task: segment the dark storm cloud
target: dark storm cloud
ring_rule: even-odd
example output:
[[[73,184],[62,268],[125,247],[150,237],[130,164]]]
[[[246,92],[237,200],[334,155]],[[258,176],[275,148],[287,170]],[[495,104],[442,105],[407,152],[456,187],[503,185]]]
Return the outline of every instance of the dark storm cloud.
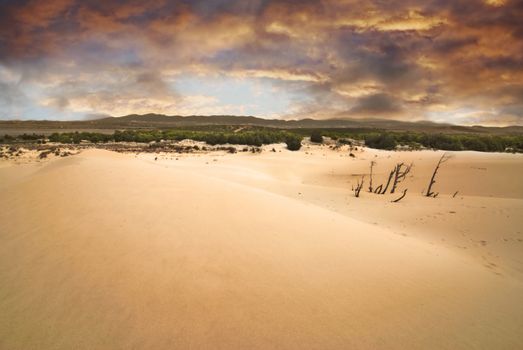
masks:
[[[478,38],[471,36],[472,37],[456,38],[450,38],[439,40],[437,39],[433,41],[433,47],[435,51],[439,54],[445,55],[465,49],[467,46],[467,49],[474,49],[474,47],[470,47],[478,44]]]
[[[396,100],[390,96],[381,93],[364,97],[358,100],[355,106],[349,111],[351,114],[368,116],[371,115],[379,115],[379,116],[391,114],[396,114],[401,111],[401,108]]]
[[[523,70],[523,57],[519,58],[515,57],[500,56],[493,58],[483,58],[482,63],[486,69],[491,69],[493,70],[500,69],[508,71],[514,71],[519,72]]]
[[[371,31],[364,34],[348,31],[339,44],[342,61],[355,64],[345,72],[348,75],[344,78],[351,80],[365,78],[375,79],[386,84],[392,84],[405,82],[405,80],[412,80],[418,68],[410,56],[415,49],[416,41],[413,41],[410,36],[403,33],[382,33],[375,31]]]
[[[42,89],[41,103],[65,110],[76,109],[107,113],[96,109],[98,105],[106,106],[115,98],[119,107],[135,108],[138,104],[175,111],[183,91],[175,92],[167,83],[179,74],[225,74],[248,79],[252,77],[272,79],[280,88],[309,95],[308,102],[295,108],[295,116],[317,115],[317,111],[347,112],[352,115],[378,115],[404,119],[440,114],[452,118],[453,111],[474,106],[478,113],[488,110],[489,123],[502,122],[521,115],[521,105],[514,96],[514,86],[521,86],[523,79],[523,2],[506,0],[382,1],[325,0],[321,1],[262,0],[132,1],[27,0],[0,1],[0,81],[4,86],[15,86],[19,89]],[[19,102],[10,91],[3,98],[3,104],[15,105]]]

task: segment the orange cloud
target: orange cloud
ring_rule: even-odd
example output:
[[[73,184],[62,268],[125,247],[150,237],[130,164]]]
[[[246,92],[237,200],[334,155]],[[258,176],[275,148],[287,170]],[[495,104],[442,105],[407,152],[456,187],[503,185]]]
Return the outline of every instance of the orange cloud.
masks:
[[[205,97],[194,97],[206,103],[188,103],[183,91],[170,92],[164,81],[180,74],[212,75],[224,74],[241,79],[267,79],[280,88],[308,97],[306,102],[296,102],[289,114],[345,116],[373,113],[381,117],[402,118],[431,118],[436,114],[452,119],[452,110],[460,122],[481,120],[486,123],[523,122],[523,6],[516,0],[487,0],[480,2],[469,0],[426,2],[420,0],[383,2],[346,0],[304,1],[273,0],[191,1],[142,0],[110,2],[59,0],[18,2],[4,1],[0,9],[0,66],[12,76],[18,76],[27,89],[33,91],[45,86],[37,101],[52,108],[111,113],[151,108],[150,112],[185,110],[225,110]],[[104,94],[111,96],[115,109],[103,98]]]

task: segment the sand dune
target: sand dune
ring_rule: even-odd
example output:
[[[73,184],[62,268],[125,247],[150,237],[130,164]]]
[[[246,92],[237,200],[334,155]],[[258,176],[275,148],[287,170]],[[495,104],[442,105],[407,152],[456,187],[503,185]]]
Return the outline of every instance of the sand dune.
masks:
[[[245,349],[407,349],[517,349],[523,347],[523,254],[523,184],[519,180],[523,167],[521,155],[459,153],[437,179],[442,198],[423,198],[420,193],[438,156],[438,152],[391,153],[366,150],[353,159],[345,154],[314,146],[299,152],[224,155],[220,154],[174,156],[124,155],[91,149],[75,156],[36,164],[1,166],[0,172],[0,348],[11,349]],[[404,185],[409,187],[409,194],[402,203],[389,203],[392,197],[367,194],[358,199],[351,197],[350,184],[356,174],[365,173],[371,159],[378,160],[378,176],[384,176],[395,160],[414,161],[416,169]],[[458,198],[449,196],[459,189]]]

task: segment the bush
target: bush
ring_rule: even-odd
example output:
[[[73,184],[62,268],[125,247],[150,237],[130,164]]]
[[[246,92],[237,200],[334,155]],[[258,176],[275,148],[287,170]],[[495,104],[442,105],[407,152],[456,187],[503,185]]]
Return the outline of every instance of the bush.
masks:
[[[367,146],[373,148],[389,150],[392,150],[396,148],[397,143],[395,139],[391,134],[387,133],[382,133],[380,134],[374,134],[366,135],[364,139]]]
[[[301,137],[300,137],[296,135],[288,135],[285,141],[288,150],[292,151],[296,151],[300,149],[301,147]]]
[[[465,148],[465,149],[483,152],[489,151],[486,143],[482,139],[478,138],[468,138],[463,140],[463,144]]]
[[[79,143],[83,140],[95,143],[115,142],[137,142],[146,143],[163,140],[179,141],[185,139],[204,142],[211,145],[224,144],[236,144],[259,147],[268,144],[286,142],[288,150],[300,150],[302,138],[310,135],[312,142],[322,142],[324,135],[336,140],[340,143],[352,144],[350,139],[363,140],[368,147],[379,149],[393,150],[398,145],[407,145],[415,149],[422,147],[445,150],[471,150],[489,152],[502,152],[506,151],[523,152],[523,135],[491,135],[467,133],[457,134],[430,133],[409,131],[410,132],[361,129],[297,129],[285,130],[269,128],[258,128],[252,127],[235,132],[235,128],[220,126],[208,126],[200,129],[183,128],[164,130],[134,130],[116,131],[112,134],[84,132],[54,133],[48,137],[51,142],[68,144]],[[44,136],[36,134],[24,134],[16,136],[6,135],[0,138],[0,142],[8,143],[15,142],[42,142]]]
[[[463,145],[460,138],[455,135],[435,134],[424,134],[420,139],[421,144],[428,148],[431,148],[443,150],[463,150]]]
[[[318,130],[314,130],[311,134],[310,138],[311,142],[318,143],[323,143],[323,137],[320,131]]]

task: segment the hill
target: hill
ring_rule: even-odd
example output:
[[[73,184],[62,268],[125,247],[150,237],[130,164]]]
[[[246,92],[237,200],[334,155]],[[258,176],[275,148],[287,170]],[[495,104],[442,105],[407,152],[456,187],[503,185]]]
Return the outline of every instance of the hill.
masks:
[[[293,120],[265,119],[252,116],[235,116],[223,115],[201,116],[197,115],[191,116],[170,116],[158,114],[150,114],[142,115],[132,114],[121,117],[109,117],[95,120],[77,121],[54,121],[50,120],[40,121],[33,120],[25,121],[12,120],[6,121],[0,121],[0,133],[14,133],[18,131],[29,132],[39,132],[66,130],[107,130],[130,129],[162,129],[166,128],[217,125],[255,126],[287,129],[308,128],[342,128],[365,129],[378,129],[394,131],[413,131],[443,133],[474,133],[497,134],[523,134],[523,126],[495,127],[473,126],[464,126],[423,121],[412,122],[380,119],[329,119],[323,120],[305,119]]]

